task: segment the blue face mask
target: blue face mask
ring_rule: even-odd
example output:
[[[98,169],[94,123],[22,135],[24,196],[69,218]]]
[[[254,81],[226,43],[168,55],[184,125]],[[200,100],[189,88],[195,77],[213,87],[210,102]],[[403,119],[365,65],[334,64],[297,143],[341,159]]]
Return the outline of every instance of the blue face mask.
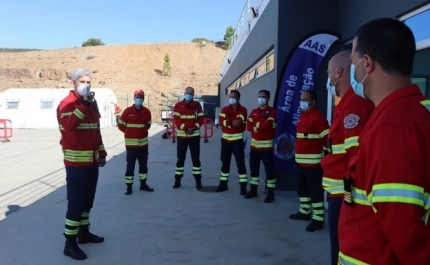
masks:
[[[333,96],[337,96],[336,89],[335,87],[339,79],[337,79],[334,85],[331,85],[331,82],[330,77],[335,73],[337,69],[333,72],[333,73],[329,75],[327,82],[326,87],[329,93]]]
[[[141,98],[135,98],[135,105],[139,106],[142,105],[143,101],[143,99]]]
[[[184,97],[187,102],[189,102],[193,100],[193,95],[185,94]]]
[[[354,92],[359,96],[363,98],[365,98],[364,91],[364,87],[363,83],[367,77],[368,75],[367,73],[366,75],[361,82],[358,82],[355,78],[355,69],[358,64],[364,59],[364,57],[355,65],[351,64],[350,76],[350,80],[351,86]]]

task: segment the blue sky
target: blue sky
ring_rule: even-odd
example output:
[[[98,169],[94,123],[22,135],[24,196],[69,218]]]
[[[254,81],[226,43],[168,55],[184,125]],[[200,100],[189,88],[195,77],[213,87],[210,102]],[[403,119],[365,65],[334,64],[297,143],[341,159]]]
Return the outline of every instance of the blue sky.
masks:
[[[91,38],[101,39],[107,45],[169,42],[188,42],[195,38],[205,38],[216,41],[223,40],[226,28],[231,25],[235,28],[238,21],[246,0],[124,0],[120,1],[98,0],[76,0],[72,1],[60,0],[0,0],[0,48],[16,48],[55,49],[75,47],[81,47],[83,42]]]

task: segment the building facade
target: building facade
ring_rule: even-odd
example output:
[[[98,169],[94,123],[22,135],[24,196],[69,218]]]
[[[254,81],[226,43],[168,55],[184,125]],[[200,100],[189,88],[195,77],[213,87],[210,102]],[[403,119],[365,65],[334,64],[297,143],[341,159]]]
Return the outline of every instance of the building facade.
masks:
[[[359,1],[347,0],[328,0],[324,1],[314,0],[297,1],[277,0],[246,0],[232,39],[230,47],[220,70],[219,85],[220,106],[228,105],[228,92],[233,89],[239,90],[241,94],[241,104],[250,110],[257,107],[258,91],[262,89],[270,90],[271,94],[269,105],[276,107],[277,98],[286,65],[299,44],[308,37],[319,32],[330,33],[338,38],[326,53],[316,74],[313,87],[317,94],[319,99],[317,107],[325,113],[329,121],[334,107],[333,100],[327,93],[326,86],[327,76],[326,71],[329,58],[341,50],[350,50],[352,46],[352,38],[359,27],[372,19],[384,17],[396,18],[407,24],[413,30],[417,43],[417,52],[414,65],[413,82],[418,84],[425,96],[430,97],[430,26],[430,1],[418,0],[363,0]],[[277,181],[279,189],[292,190],[296,188],[296,182],[293,171],[277,171]]]

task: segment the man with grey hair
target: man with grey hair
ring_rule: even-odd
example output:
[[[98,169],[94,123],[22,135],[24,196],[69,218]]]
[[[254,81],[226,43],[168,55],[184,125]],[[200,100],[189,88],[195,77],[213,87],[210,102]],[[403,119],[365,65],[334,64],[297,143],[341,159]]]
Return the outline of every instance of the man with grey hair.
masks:
[[[100,131],[100,114],[94,96],[94,92],[90,92],[92,76],[92,74],[89,70],[82,68],[77,68],[72,75],[72,82],[75,90],[70,91],[69,95],[62,100],[57,109],[57,118],[62,137],[60,142],[64,156],[64,161],[66,172],[67,191],[68,207],[66,215],[64,235],[66,239],[65,247],[63,253],[75,260],[83,260],[87,258],[86,254],[79,248],[76,241],[80,244],[89,243],[101,243],[105,239],[89,232],[89,214],[93,205],[98,178],[99,171],[98,167],[103,167],[106,163],[106,159],[107,154],[104,147]]]

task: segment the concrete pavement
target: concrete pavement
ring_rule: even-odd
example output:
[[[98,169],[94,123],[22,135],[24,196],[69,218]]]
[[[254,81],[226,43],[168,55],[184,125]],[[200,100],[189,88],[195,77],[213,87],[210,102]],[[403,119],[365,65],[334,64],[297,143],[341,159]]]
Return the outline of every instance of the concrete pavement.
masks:
[[[8,217],[0,222],[0,265],[17,264],[146,264],[150,265],[169,264],[294,264],[329,264],[329,245],[328,228],[312,233],[304,231],[307,222],[288,220],[288,214],[298,211],[298,198],[292,192],[277,192],[275,202],[268,204],[263,203],[264,182],[260,180],[259,197],[247,200],[240,196],[236,168],[232,166],[228,192],[219,193],[201,192],[195,189],[189,153],[187,159],[182,188],[172,189],[177,145],[161,138],[162,125],[154,125],[151,129],[148,184],[155,189],[153,193],[138,191],[138,181],[135,176],[134,193],[129,196],[124,195],[125,151],[122,134],[115,128],[101,130],[109,158],[107,165],[101,169],[95,203],[90,218],[92,232],[105,237],[105,243],[80,245],[89,257],[84,261],[75,261],[63,255],[64,239],[63,235],[65,214],[67,205],[64,172],[59,144],[59,133],[55,130],[15,130],[11,142],[0,144],[0,215]],[[215,130],[214,137],[207,143],[201,142],[202,180],[204,186],[215,186],[219,183],[220,163],[219,159],[220,145],[220,130]]]

